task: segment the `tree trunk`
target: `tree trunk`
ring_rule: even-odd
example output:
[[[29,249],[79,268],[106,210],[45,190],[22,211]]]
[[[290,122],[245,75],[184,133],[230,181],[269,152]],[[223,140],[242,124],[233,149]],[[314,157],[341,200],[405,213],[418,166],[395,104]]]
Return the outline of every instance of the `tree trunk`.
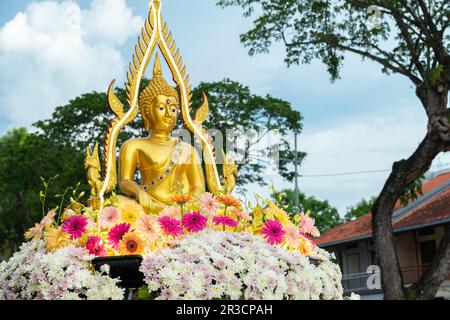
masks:
[[[437,291],[442,283],[447,280],[450,273],[450,224],[448,224],[445,229],[445,233],[440,243],[437,253],[436,257],[430,266],[427,270],[422,276],[419,280],[414,287],[416,292],[417,298],[421,300],[428,300],[433,299],[436,295]]]
[[[450,131],[450,126],[443,119],[443,115],[447,116],[447,95],[448,89],[443,93],[439,93],[428,87],[418,87],[417,94],[425,107],[429,120],[428,132],[416,151],[407,159],[394,163],[392,171],[374,205],[372,212],[372,223],[374,243],[380,266],[385,299],[390,300],[400,300],[406,298],[395,243],[392,227],[392,214],[396,203],[404,190],[428,170],[434,158],[442,151],[446,150],[449,144],[445,137]],[[439,262],[436,270],[444,272],[444,268]],[[439,279],[438,275],[426,279]],[[424,287],[423,292],[431,291]],[[446,266],[446,261],[441,262]]]

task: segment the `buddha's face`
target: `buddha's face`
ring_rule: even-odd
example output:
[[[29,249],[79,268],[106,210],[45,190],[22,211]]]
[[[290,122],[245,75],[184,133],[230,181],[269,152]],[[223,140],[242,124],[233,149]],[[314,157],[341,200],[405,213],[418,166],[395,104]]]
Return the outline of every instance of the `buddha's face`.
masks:
[[[146,116],[149,122],[151,130],[167,132],[171,132],[175,127],[178,116],[179,108],[178,101],[173,97],[168,97],[164,95],[158,95],[155,99],[154,105],[147,107]]]

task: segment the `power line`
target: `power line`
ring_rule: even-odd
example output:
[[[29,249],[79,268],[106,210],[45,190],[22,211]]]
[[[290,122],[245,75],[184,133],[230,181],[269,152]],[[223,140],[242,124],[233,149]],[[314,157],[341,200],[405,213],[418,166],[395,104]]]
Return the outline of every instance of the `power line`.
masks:
[[[301,174],[298,176],[306,178],[324,177],[341,176],[356,175],[374,173],[378,173],[389,172],[392,170],[390,169],[381,169],[377,170],[370,170],[360,171],[348,172],[338,173],[318,174]],[[450,164],[450,163],[444,163],[446,164],[442,164],[431,166],[432,168],[449,166]]]

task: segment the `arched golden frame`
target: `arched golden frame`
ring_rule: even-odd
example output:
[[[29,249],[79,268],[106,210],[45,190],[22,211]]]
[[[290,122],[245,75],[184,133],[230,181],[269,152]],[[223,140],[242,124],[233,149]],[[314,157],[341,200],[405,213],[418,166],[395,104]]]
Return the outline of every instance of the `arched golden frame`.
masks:
[[[206,97],[203,93],[203,103],[196,113],[194,120],[191,116],[191,109],[192,89],[189,83],[189,77],[182,59],[180,51],[177,47],[172,35],[162,17],[162,8],[160,0],[151,0],[149,14],[142,29],[129,68],[126,85],[127,101],[129,105],[128,111],[124,112],[124,107],[114,92],[115,79],[110,85],[108,92],[108,102],[111,109],[116,116],[111,123],[106,135],[104,151],[104,180],[100,181],[98,154],[94,156],[99,146],[94,147],[94,155],[90,154],[89,147],[87,151],[86,166],[88,170],[88,177],[97,177],[94,179],[88,178],[92,188],[92,192],[99,201],[99,207],[103,207],[105,194],[115,188],[117,184],[116,155],[117,140],[120,132],[124,127],[135,119],[139,111],[138,103],[140,84],[145,74],[146,69],[157,46],[161,52],[172,74],[173,80],[179,88],[183,123],[187,129],[201,142],[204,156],[206,175],[206,181],[209,191],[214,194],[229,193],[234,189],[237,170],[233,160],[228,160],[222,149],[224,164],[223,168],[224,188],[221,183],[217,167],[214,147],[211,140],[202,124],[208,116],[208,102]],[[96,166],[91,164],[97,162]]]

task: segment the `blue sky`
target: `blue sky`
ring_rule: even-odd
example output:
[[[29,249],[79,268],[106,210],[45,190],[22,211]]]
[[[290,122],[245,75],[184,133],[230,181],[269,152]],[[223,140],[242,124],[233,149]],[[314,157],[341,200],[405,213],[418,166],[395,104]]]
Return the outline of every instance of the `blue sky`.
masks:
[[[218,81],[226,77],[249,86],[253,92],[263,95],[270,94],[288,101],[304,115],[304,130],[299,139],[300,148],[310,154],[301,169],[302,174],[317,174],[379,169],[389,169],[394,161],[409,156],[414,150],[426,132],[426,117],[410,83],[401,77],[383,75],[377,65],[351,55],[347,57],[341,79],[331,85],[324,66],[318,63],[287,68],[283,62],[284,54],[282,46],[275,45],[269,55],[248,56],[247,51],[239,42],[239,35],[250,28],[251,21],[243,18],[238,8],[223,9],[215,5],[215,0],[165,0],[164,4],[164,16],[174,34],[194,85],[202,81]],[[65,104],[70,98],[87,91],[105,91],[110,81],[115,78],[123,82],[127,65],[134,47],[137,34],[148,11],[148,2],[144,0],[45,1],[3,0],[0,4],[0,113],[0,134],[15,126],[28,126],[34,121],[49,117],[55,106]],[[362,198],[378,194],[388,173],[378,173],[365,175],[324,178],[300,178],[300,188],[309,195],[328,200],[342,211]],[[275,175],[266,178],[274,180],[278,188],[290,186]],[[450,163],[449,155],[442,155],[435,164]],[[254,186],[250,186],[251,192],[258,189]]]

